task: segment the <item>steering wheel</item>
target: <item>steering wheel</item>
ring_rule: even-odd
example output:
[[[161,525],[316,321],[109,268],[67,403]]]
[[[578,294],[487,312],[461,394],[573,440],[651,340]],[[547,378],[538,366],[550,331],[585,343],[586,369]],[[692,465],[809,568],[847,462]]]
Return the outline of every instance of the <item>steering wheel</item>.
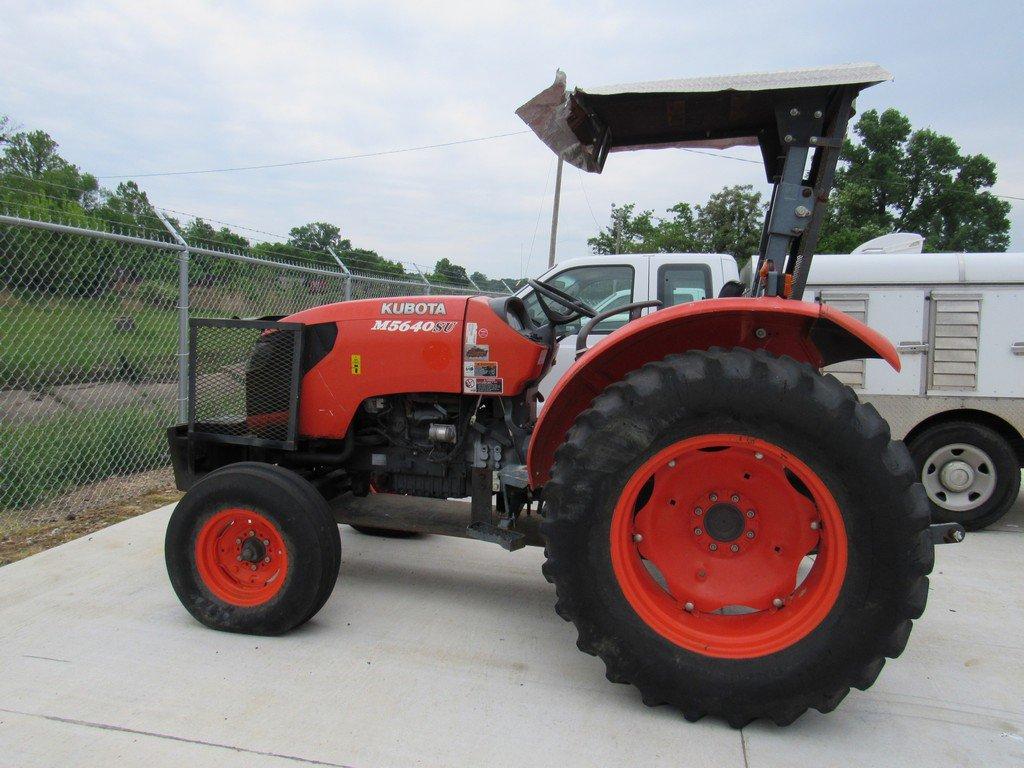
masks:
[[[528,278],[527,283],[535,292],[541,309],[552,325],[566,325],[582,317],[592,318],[597,315],[596,311],[580,300],[557,288],[547,283]],[[565,314],[557,312],[548,305],[544,298],[544,296],[569,311]]]

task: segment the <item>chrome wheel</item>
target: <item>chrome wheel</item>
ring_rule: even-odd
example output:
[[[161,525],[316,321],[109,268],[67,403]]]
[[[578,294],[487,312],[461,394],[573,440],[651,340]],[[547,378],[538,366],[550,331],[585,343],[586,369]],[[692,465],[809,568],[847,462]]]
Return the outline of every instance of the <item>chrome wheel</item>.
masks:
[[[932,453],[923,464],[921,480],[931,501],[942,508],[954,512],[969,512],[981,506],[991,498],[996,488],[996,471],[991,458],[977,446],[964,443],[954,443],[940,448]]]

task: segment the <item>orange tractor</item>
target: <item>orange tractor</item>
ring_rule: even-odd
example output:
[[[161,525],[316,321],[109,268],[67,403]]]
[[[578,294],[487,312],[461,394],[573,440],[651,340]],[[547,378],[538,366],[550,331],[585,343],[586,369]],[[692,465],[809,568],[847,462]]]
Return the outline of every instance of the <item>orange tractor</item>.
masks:
[[[636,685],[646,705],[672,704],[691,720],[711,713],[738,727],[759,716],[787,725],[809,708],[830,712],[851,689],[871,686],[888,657],[898,657],[925,605],[935,543],[963,538],[959,525],[930,526],[928,501],[909,455],[874,409],[820,368],[841,361],[873,356],[900,367],[893,345],[861,323],[826,306],[800,301],[854,99],[861,89],[890,77],[874,65],[567,90],[563,75],[517,112],[565,162],[600,173],[610,152],[642,148],[759,146],[773,191],[760,246],[754,290],[728,283],[719,297],[662,309],[654,301],[599,311],[555,285],[532,280],[524,297],[415,296],[342,302],[271,320],[194,320],[191,327],[189,420],[168,431],[177,484],[187,492],[169,520],[165,557],[173,588],[193,617],[215,629],[260,634],[284,633],[315,616],[332,592],[340,566],[339,520],[376,535],[428,532],[475,538],[513,551],[530,543],[545,547],[544,575],[556,586],[558,614],[577,625],[579,649],[604,659],[609,680]],[[551,365],[560,335],[574,323],[581,339],[577,360],[538,411],[537,383]],[[589,350],[584,340],[599,322],[626,312],[631,320]]]

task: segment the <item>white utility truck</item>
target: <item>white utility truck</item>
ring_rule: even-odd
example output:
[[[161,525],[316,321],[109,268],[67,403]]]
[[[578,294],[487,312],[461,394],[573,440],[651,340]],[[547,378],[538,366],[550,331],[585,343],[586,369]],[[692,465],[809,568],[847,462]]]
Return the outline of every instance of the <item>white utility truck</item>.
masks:
[[[1024,462],[1024,323],[1024,253],[920,253],[921,237],[901,234],[866,243],[851,254],[814,256],[804,300],[825,302],[861,320],[895,342],[903,360],[898,373],[881,360],[858,360],[826,368],[877,408],[890,425],[894,437],[905,440],[920,469],[936,522],[957,522],[974,531],[992,524],[1006,513],[1018,496]],[[599,312],[637,302],[660,301],[663,307],[718,296],[724,285],[740,278],[734,258],[724,254],[625,254],[589,256],[562,261],[539,278],[583,300]],[[578,322],[559,343],[556,363],[540,386],[545,397],[577,357]],[[585,347],[593,347],[628,320],[625,313],[599,322],[585,339]],[[534,320],[542,323],[542,312],[528,287],[519,292]]]

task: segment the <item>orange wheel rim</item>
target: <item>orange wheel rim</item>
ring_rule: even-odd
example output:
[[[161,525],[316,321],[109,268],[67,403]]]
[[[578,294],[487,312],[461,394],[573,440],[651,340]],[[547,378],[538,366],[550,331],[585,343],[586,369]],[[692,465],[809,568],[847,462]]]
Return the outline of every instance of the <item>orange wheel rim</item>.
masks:
[[[198,572],[203,582],[213,595],[224,602],[241,607],[253,607],[269,601],[280,591],[286,579],[288,570],[288,555],[284,540],[276,526],[268,518],[250,509],[230,508],[219,511],[204,523],[196,539],[195,558]]]
[[[839,507],[826,485],[804,462],[770,442],[735,434],[713,434],[682,440],[657,453],[630,476],[615,507],[611,527],[611,561],[621,591],[641,619],[655,632],[687,650],[722,658],[756,658],[786,649],[814,631],[834,606],[844,581],[847,565],[847,536]]]

